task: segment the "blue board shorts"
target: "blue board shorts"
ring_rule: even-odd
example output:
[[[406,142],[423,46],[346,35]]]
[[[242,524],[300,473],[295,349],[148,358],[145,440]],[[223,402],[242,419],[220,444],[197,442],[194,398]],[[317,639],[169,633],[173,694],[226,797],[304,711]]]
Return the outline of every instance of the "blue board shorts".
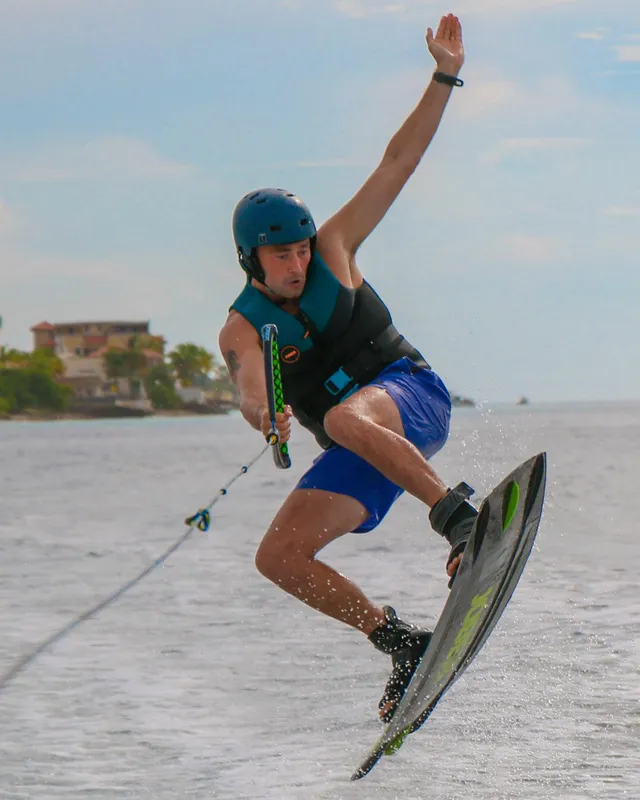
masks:
[[[429,459],[443,447],[448,437],[450,424],[451,404],[449,392],[440,377],[434,371],[418,367],[409,359],[405,357],[388,366],[369,385],[382,388],[391,396],[399,410],[407,440],[414,444],[425,458]],[[378,526],[393,504],[404,491],[367,462],[354,453],[337,444],[317,456],[310,468],[298,482],[296,489],[318,489],[337,494],[347,495],[359,501],[371,515],[354,533],[368,532]]]

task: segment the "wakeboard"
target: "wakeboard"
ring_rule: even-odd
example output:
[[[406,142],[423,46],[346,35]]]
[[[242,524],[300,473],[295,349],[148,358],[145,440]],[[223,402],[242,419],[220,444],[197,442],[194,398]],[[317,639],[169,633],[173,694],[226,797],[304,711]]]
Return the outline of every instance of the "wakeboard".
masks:
[[[424,724],[444,694],[461,675],[477,655],[502,614],[513,594],[533,546],[540,522],[546,482],[546,454],[542,453],[523,463],[504,479],[483,501],[448,599],[436,626],[430,643],[391,721],[350,779],[357,780],[366,776],[383,756],[395,754],[408,736]]]

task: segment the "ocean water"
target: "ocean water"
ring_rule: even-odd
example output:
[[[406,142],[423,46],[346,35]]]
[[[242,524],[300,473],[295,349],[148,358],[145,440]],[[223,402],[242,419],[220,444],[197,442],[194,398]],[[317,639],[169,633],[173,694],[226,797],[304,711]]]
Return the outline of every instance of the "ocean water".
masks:
[[[549,459],[548,497],[537,543],[512,602],[479,657],[397,756],[383,759],[369,777],[352,785],[349,776],[379,732],[375,709],[389,670],[388,658],[376,652],[363,636],[314,612],[265,581],[254,568],[254,553],[264,529],[316,450],[310,437],[298,428],[292,443],[293,469],[276,471],[267,453],[215,506],[211,531],[194,534],[170,559],[114,604],[41,655],[0,694],[0,799],[219,798],[223,800],[451,800],[640,799],[640,489],[640,404],[456,409],[450,442],[433,463],[449,485],[467,479],[481,497],[521,460],[544,449]],[[236,415],[223,417],[40,423],[0,423],[0,673],[45,637],[141,571],[183,533],[183,518],[208,502],[232,475],[261,449],[261,439]],[[378,603],[392,603],[405,619],[433,626],[446,599],[445,542],[429,529],[425,507],[405,495],[375,533],[344,537],[324,550],[323,558],[353,579]]]

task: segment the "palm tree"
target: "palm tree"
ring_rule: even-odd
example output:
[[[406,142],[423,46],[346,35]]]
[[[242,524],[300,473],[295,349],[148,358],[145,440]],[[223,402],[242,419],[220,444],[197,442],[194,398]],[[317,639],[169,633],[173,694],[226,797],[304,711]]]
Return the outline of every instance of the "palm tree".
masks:
[[[192,343],[178,344],[175,349],[169,354],[169,358],[177,377],[184,388],[185,387],[192,386],[198,378],[207,376],[215,366],[215,360],[213,354],[202,348]]]

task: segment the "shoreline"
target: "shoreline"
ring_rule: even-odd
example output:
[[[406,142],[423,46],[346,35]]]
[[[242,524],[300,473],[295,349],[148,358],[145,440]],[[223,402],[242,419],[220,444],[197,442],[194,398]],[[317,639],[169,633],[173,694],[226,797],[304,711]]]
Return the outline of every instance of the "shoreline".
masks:
[[[77,421],[83,421],[113,419],[140,419],[152,417],[189,417],[218,416],[225,415],[236,409],[231,408],[227,409],[206,410],[178,409],[156,410],[139,414],[124,413],[103,415],[99,414],[89,414],[78,412],[38,412],[15,414],[0,417],[0,423],[23,422]]]

